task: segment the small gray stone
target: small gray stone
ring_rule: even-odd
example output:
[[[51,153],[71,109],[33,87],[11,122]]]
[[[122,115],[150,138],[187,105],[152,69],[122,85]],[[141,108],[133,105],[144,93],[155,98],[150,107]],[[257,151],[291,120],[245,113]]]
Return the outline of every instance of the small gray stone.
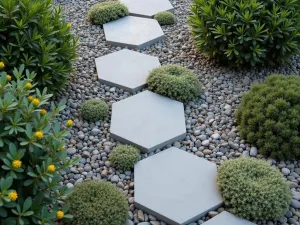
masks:
[[[115,175],[111,177],[111,182],[113,183],[117,183],[119,181],[119,177],[116,175]]]
[[[134,225],[134,224],[131,220],[127,219],[125,225]]]
[[[250,156],[254,156],[253,157],[257,156],[257,151],[258,151],[256,147],[251,147],[250,152]]]
[[[67,151],[68,154],[72,155],[76,153],[76,149],[74,148],[68,148]]]
[[[209,140],[204,140],[203,142],[202,140],[202,145],[205,146],[209,146],[210,142]]]
[[[282,168],[282,170],[281,170],[284,175],[286,176],[290,174],[290,170],[287,168]]]
[[[297,200],[293,199],[291,202],[291,206],[294,208],[299,209],[300,207],[300,202]]]

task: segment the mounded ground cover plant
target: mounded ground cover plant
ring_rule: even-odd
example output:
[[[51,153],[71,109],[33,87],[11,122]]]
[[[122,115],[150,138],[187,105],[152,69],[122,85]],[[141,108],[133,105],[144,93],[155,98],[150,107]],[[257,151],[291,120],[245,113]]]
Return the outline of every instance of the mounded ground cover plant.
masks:
[[[299,131],[300,123],[300,92],[299,88],[300,84],[300,77],[293,75],[289,76],[279,75],[271,75],[261,84],[257,84],[253,85],[248,93],[244,94],[241,104],[236,113],[236,117],[241,137],[250,143],[256,145],[259,149],[260,153],[280,159],[287,159],[300,158],[300,135]]]
[[[291,197],[291,192],[281,173],[264,161],[252,158],[240,158],[226,161],[219,167],[218,172],[217,181],[225,204],[232,213],[242,218],[258,220],[277,220],[284,216],[287,211],[292,198]]]
[[[165,11],[166,12],[160,12],[155,15],[154,18],[155,19],[157,20],[159,24],[163,26],[164,25],[171,25],[175,23],[175,17],[173,13]]]
[[[253,66],[265,64],[276,64],[285,62],[293,55],[299,53],[300,47],[300,41],[299,37],[300,31],[300,16],[299,12],[300,0],[279,0],[275,1],[255,0],[243,0],[239,1],[231,0],[193,0],[189,21],[195,41],[196,47],[202,52],[214,57],[227,65],[234,66],[250,65]]]
[[[106,1],[108,2],[104,2],[98,3],[96,4],[91,7],[88,13],[88,20],[97,25],[102,25],[109,22],[126,16],[130,14],[127,7],[123,4],[117,1]]]
[[[64,225],[123,225],[128,217],[128,212],[129,208],[128,206],[127,199],[114,185],[108,182],[100,181],[88,181],[82,183],[75,186],[72,193],[67,197],[66,202],[70,204],[70,211],[73,215],[73,219],[68,221],[64,221]]]
[[[109,107],[105,101],[98,99],[91,99],[84,102],[81,107],[81,113],[83,118],[90,121],[104,120],[107,118],[109,111]]]
[[[134,164],[138,161],[139,157],[139,150],[136,148],[132,146],[126,145],[119,145],[110,153],[109,160],[119,169],[125,171],[127,171],[133,168]]]
[[[166,65],[153,69],[150,73],[147,79],[147,83],[150,90],[162,95],[164,95],[173,99],[184,102],[187,102],[192,100],[199,96],[201,91],[201,84],[199,81],[197,76],[190,70],[184,67],[177,65]]]
[[[51,91],[58,91],[68,81],[69,75],[72,70],[72,62],[76,59],[77,40],[71,32],[71,25],[64,21],[60,7],[56,7],[52,4],[52,0],[2,0],[0,3],[0,61],[4,62],[6,72],[12,73],[14,67],[19,67],[22,63],[31,71],[36,72],[35,80],[40,88],[46,87]]]

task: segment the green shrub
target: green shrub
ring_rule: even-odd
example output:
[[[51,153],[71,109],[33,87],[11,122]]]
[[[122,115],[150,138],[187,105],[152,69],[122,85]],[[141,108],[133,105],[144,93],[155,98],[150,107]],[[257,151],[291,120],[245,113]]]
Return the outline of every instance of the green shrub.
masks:
[[[70,218],[71,216],[65,214],[68,209],[67,205],[61,209],[61,202],[63,198],[69,191],[67,187],[59,185],[60,177],[60,173],[76,161],[67,160],[67,154],[64,150],[65,146],[64,138],[69,134],[65,129],[60,130],[60,125],[56,117],[60,111],[64,109],[64,102],[59,103],[56,108],[53,102],[48,113],[45,107],[49,108],[49,99],[51,95],[46,93],[46,89],[41,93],[38,89],[34,90],[34,73],[30,73],[21,66],[20,70],[14,69],[13,75],[9,75],[4,72],[0,72],[0,167],[0,217],[1,225],[42,224],[56,225],[58,220],[62,218]],[[67,127],[72,126],[72,120],[67,121]]]
[[[291,199],[291,192],[287,184],[283,179],[281,173],[273,168],[266,162],[252,158],[240,158],[226,161],[219,167],[217,181],[225,204],[233,214],[246,219],[267,220],[276,220],[284,216],[288,209]]]
[[[118,145],[110,154],[109,160],[119,169],[125,171],[127,171],[131,169],[138,160],[139,158],[139,151],[137,148],[127,145]]]
[[[259,147],[259,151],[263,154],[282,159],[295,158],[300,158],[300,135],[299,131],[300,123],[300,92],[299,88],[300,84],[300,77],[296,76],[271,75],[261,84],[257,84],[253,85],[250,91],[243,96],[241,104],[236,113],[236,117],[239,127],[239,131],[242,138]]]
[[[286,61],[293,55],[299,53],[300,47],[300,17],[299,10],[300,0],[279,0],[275,1],[267,0],[241,0],[237,1],[233,0],[193,0],[189,21],[195,41],[196,47],[202,52],[206,53],[231,66],[251,65],[253,66],[267,63],[276,64]]]
[[[70,31],[71,24],[67,24],[62,18],[61,8],[57,8],[50,2],[53,0],[2,0],[0,3],[0,41],[1,45],[0,52],[0,60],[5,63],[6,72],[11,73],[14,67],[18,67],[22,64],[25,64],[26,68],[32,71],[36,72],[35,82],[37,82],[39,87],[48,87],[49,90],[54,91],[58,90],[67,82],[69,75],[72,70],[72,62],[76,57],[77,39]]]
[[[109,22],[126,16],[130,14],[127,7],[123,4],[117,1],[107,1],[109,2],[104,2],[98,3],[92,6],[89,11],[88,14],[88,18],[93,24],[102,25]]]
[[[107,118],[109,111],[109,107],[106,102],[102,101],[104,100],[96,99],[86,100],[82,105],[81,110],[82,117],[87,120],[92,121],[104,120]]]
[[[200,95],[201,85],[196,75],[190,70],[186,68],[176,65],[166,65],[161,67],[156,68],[151,71],[147,79],[147,82],[149,89],[159,94],[175,99],[179,101],[186,102],[194,99]]]
[[[73,220],[65,221],[64,224],[67,225],[123,225],[128,217],[128,213],[129,207],[128,206],[127,199],[114,185],[108,182],[98,181],[87,181],[89,182],[84,182],[75,186],[72,193],[67,197],[66,202],[70,204],[70,213],[74,214]]]
[[[161,12],[157,13],[154,17],[154,19],[156,19],[160,25],[171,25],[175,23],[175,17],[173,13],[169,12]]]

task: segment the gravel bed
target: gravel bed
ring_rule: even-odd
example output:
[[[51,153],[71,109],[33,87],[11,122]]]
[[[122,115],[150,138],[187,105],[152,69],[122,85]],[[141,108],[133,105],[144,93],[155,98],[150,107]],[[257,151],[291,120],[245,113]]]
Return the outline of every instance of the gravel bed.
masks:
[[[222,67],[195,51],[186,21],[191,0],[170,0],[175,8],[176,24],[172,26],[163,27],[167,39],[162,43],[158,43],[140,52],[159,57],[161,64],[179,64],[194,70],[203,84],[203,91],[201,97],[195,101],[185,105],[185,113],[187,129],[187,135],[185,140],[181,142],[175,142],[173,145],[198,156],[214,162],[218,165],[225,160],[242,156],[264,158],[258,152],[256,147],[250,145],[240,138],[234,118],[234,112],[240,103],[242,94],[254,83],[263,81],[266,76],[273,73],[290,74],[299,74],[300,68],[300,56],[294,57],[290,65],[278,68],[267,68],[245,69],[239,70]],[[122,49],[118,47],[113,47],[106,44],[103,29],[99,26],[92,25],[86,20],[88,8],[99,1],[92,0],[88,1],[82,0],[56,0],[55,4],[61,5],[69,23],[73,25],[72,29],[76,35],[80,36],[79,58],[75,64],[76,68],[70,83],[63,92],[57,96],[57,101],[61,98],[67,98],[67,106],[59,120],[73,119],[75,123],[68,141],[67,151],[71,157],[81,156],[80,164],[71,168],[70,172],[62,175],[62,182],[70,187],[85,180],[92,179],[100,179],[109,181],[116,184],[127,195],[130,206],[129,216],[126,225],[163,225],[164,223],[134,207],[133,203],[134,191],[133,173],[129,171],[118,171],[109,164],[108,157],[110,151],[118,144],[110,138],[109,128],[110,124],[110,117],[105,121],[99,121],[95,123],[90,123],[82,119],[80,113],[80,106],[83,101],[92,98],[99,98],[105,100],[109,105],[132,95],[120,89],[100,84],[97,80],[94,58]],[[253,221],[258,224],[300,224],[300,189],[298,185],[300,181],[300,161],[277,161],[270,158],[265,159],[273,166],[280,169],[288,181],[293,193],[293,200],[289,210],[280,221]],[[201,224],[225,209],[221,208],[216,212],[211,212],[200,220],[189,225]],[[197,176],[192,171],[190,176]],[[146,157],[150,155],[145,154],[141,157]]]

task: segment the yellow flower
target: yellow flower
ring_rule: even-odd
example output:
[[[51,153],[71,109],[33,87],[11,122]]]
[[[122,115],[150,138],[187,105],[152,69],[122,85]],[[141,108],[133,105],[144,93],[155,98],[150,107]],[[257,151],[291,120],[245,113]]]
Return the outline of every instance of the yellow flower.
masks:
[[[43,109],[40,111],[41,116],[42,115],[46,115],[47,114],[47,110]]]
[[[72,24],[68,23],[67,22],[67,27],[70,28],[72,27]]]
[[[32,102],[34,106],[38,106],[40,103],[39,99],[35,98],[32,100]]]
[[[8,73],[6,77],[8,81],[11,81],[12,78],[10,74],[9,76]]]
[[[25,86],[26,88],[27,89],[31,89],[32,87],[32,85],[29,81],[28,84],[27,82]]]
[[[60,149],[60,151],[64,151],[65,150],[65,146],[61,146]]]
[[[19,160],[13,160],[12,165],[13,168],[20,168],[22,164],[23,163]]]
[[[17,201],[15,200],[19,197],[18,196],[17,192],[13,191],[14,192],[10,192],[8,195],[8,198],[12,201]]]
[[[27,98],[29,102],[33,101],[34,97],[32,96],[28,96],[28,98]]]
[[[35,137],[38,139],[42,139],[44,136],[42,131],[38,131],[36,132],[35,133]]]
[[[3,69],[5,66],[4,62],[0,61],[0,69]]]
[[[52,164],[48,166],[47,171],[48,172],[52,173],[55,172],[56,168],[55,165]]]
[[[68,120],[67,122],[67,126],[68,128],[72,126],[73,125],[73,121],[72,120]]]
[[[57,219],[62,219],[64,216],[64,212],[62,211],[57,211],[56,215]]]

